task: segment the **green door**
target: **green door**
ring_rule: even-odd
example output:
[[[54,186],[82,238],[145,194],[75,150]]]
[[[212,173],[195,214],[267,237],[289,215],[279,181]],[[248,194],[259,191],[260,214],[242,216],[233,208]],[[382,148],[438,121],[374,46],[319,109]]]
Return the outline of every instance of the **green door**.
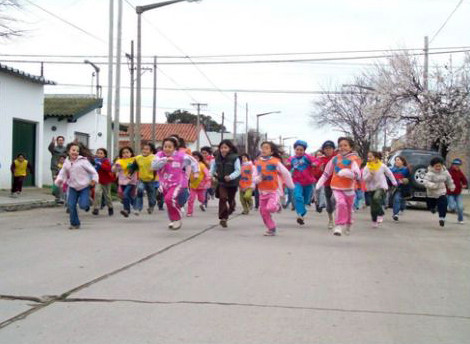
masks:
[[[36,159],[35,155],[36,149],[36,123],[29,122],[18,120],[13,120],[13,129],[12,162],[16,157],[20,153],[24,154],[26,158],[31,165],[34,171],[36,164]],[[34,176],[28,175],[24,182],[23,186],[34,186],[35,184]]]

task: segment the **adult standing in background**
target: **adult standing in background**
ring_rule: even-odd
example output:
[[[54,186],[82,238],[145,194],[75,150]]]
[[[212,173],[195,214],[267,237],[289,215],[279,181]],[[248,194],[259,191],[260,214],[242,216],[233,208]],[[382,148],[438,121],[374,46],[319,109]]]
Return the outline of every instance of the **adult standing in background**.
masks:
[[[56,138],[52,137],[52,139],[48,147],[48,149],[51,154],[51,162],[50,166],[52,179],[54,186],[54,182],[58,175],[60,169],[58,165],[60,156],[66,155],[65,137],[59,136]],[[53,194],[55,197],[57,203],[61,203],[60,197],[60,193],[57,188],[53,188]]]

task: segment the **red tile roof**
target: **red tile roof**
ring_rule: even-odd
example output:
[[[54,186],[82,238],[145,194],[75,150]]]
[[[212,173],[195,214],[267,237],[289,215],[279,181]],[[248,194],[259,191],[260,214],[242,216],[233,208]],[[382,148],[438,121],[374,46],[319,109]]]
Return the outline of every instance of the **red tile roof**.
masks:
[[[192,124],[156,124],[156,141],[161,141],[165,138],[175,134],[182,138],[187,142],[194,142],[197,140],[197,136],[196,125]],[[148,123],[141,123],[141,139],[144,141],[151,141],[152,124]],[[127,136],[129,133],[121,133],[120,136]]]

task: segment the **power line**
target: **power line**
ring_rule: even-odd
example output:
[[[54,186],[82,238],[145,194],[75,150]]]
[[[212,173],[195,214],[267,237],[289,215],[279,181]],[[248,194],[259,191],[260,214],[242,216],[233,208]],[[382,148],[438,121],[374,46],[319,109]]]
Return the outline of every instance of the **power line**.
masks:
[[[440,28],[437,31],[433,36],[430,41],[429,43],[431,43],[442,30],[444,28],[455,13],[463,3],[464,0],[460,0],[456,7],[455,8],[447,18]]]
[[[315,90],[292,90],[270,89],[247,89],[231,88],[229,89],[222,89],[221,92],[235,93],[233,92],[242,93],[257,93],[274,94],[313,95],[336,94],[348,94],[353,92],[328,91],[322,90],[323,91]],[[209,88],[185,87],[176,88],[168,87],[159,87],[159,90],[168,91],[184,91],[207,92],[219,92],[220,89],[213,88]],[[59,83],[58,85],[62,87],[90,88],[90,85],[82,84],[63,84]],[[153,90],[153,87],[142,87],[143,90]],[[121,88],[127,89],[131,88],[128,86],[121,86]],[[107,87],[104,84],[103,87]]]
[[[248,54],[231,54],[225,55],[221,54],[217,55],[194,55],[190,56],[192,59],[207,58],[243,57],[266,56],[284,56],[307,55],[339,54],[371,53],[376,52],[394,52],[417,51],[422,51],[422,48],[411,48],[407,49],[386,49],[364,50],[348,50],[308,52],[270,53]],[[79,59],[88,58],[108,58],[108,55],[85,55],[63,54],[58,55],[54,54],[15,54],[1,53],[0,56],[17,57],[53,58],[81,58]],[[470,46],[458,46],[456,47],[439,47],[429,48],[429,50],[459,50],[470,49]],[[185,55],[179,56],[175,55],[158,55],[158,59],[185,59],[189,56]],[[142,58],[153,58],[155,55],[143,55]]]
[[[290,63],[308,63],[317,62],[340,61],[361,60],[376,59],[380,59],[393,57],[396,55],[388,54],[386,55],[353,56],[343,57],[330,57],[320,58],[298,59],[274,59],[266,60],[222,61],[203,61],[181,62],[160,62],[159,65],[171,65],[175,66],[180,65],[222,65],[265,64]],[[2,62],[29,63],[39,63],[62,64],[78,65],[84,63],[81,61],[64,61],[52,60],[48,61],[44,60],[27,60],[7,59],[3,59]],[[454,50],[434,52],[430,52],[429,55],[453,54],[470,52],[469,48],[464,50]],[[425,53],[410,53],[409,56],[421,56]],[[153,62],[142,62],[142,65],[153,65]],[[96,62],[97,65],[107,65],[107,62]]]
[[[74,28],[87,35],[103,43],[107,42],[95,35],[68,21],[48,10],[29,0],[25,0],[25,1],[41,10],[46,13]]]
[[[181,49],[181,48],[162,32],[151,22],[145,17],[143,17],[144,20],[172,45],[185,56],[186,59],[190,61],[190,62],[203,77],[205,79],[211,84],[214,88],[219,89],[217,85],[208,77],[208,75],[203,72],[191,58],[188,54]],[[231,103],[232,99],[222,91],[220,89],[219,93],[224,97],[228,98]],[[127,4],[129,4],[133,9],[135,8],[129,0],[125,0]]]

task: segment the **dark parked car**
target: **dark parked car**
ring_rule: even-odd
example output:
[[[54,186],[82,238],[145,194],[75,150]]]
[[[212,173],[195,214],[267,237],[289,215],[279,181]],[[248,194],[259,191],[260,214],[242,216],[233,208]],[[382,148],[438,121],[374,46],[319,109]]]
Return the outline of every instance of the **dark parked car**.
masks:
[[[411,201],[426,201],[426,190],[424,186],[424,178],[431,159],[435,157],[443,158],[438,152],[434,151],[411,149],[403,149],[392,152],[388,161],[388,166],[393,167],[395,158],[398,156],[403,156],[407,160],[411,175],[410,182],[412,196]]]

